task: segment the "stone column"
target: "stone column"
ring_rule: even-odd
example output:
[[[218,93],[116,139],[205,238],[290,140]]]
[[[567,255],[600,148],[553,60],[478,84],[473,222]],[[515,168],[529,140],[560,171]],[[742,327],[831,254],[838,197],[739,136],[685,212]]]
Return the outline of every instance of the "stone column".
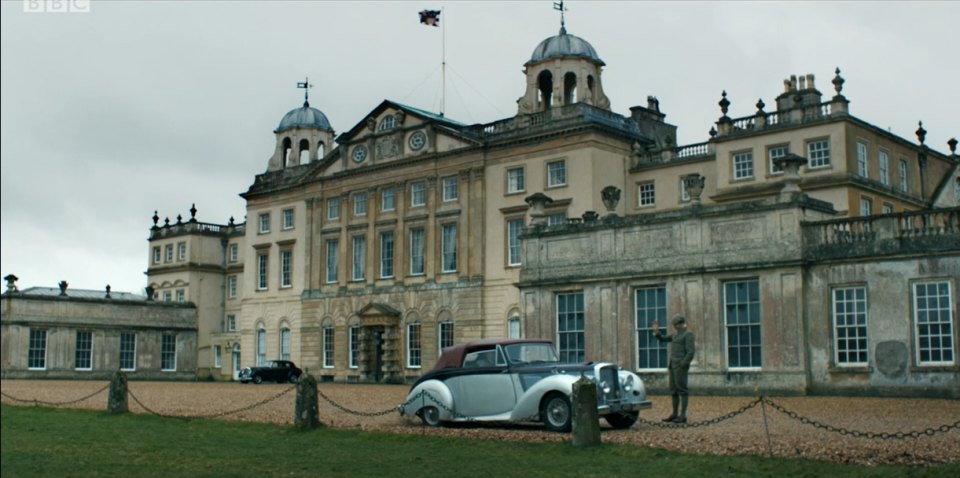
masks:
[[[597,386],[592,380],[582,377],[573,384],[572,403],[572,445],[576,447],[587,447],[601,444],[601,440],[597,407]]]
[[[129,412],[128,405],[128,396],[127,379],[124,373],[117,371],[113,373],[110,384],[108,393],[107,414],[121,414]]]
[[[320,424],[319,420],[317,383],[315,378],[305,371],[297,384],[297,392],[294,417],[294,424],[296,428],[303,430],[317,428]]]

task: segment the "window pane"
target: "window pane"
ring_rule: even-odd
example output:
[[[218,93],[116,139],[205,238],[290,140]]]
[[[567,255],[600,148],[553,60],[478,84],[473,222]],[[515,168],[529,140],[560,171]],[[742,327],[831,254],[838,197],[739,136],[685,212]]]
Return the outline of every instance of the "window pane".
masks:
[[[726,340],[728,363],[729,368],[756,368],[762,365],[760,318],[759,307],[759,281],[755,280],[724,283],[724,306],[726,330]]]
[[[575,363],[584,361],[585,354],[584,345],[584,333],[583,324],[584,320],[583,299],[583,292],[557,294],[557,326],[559,347],[558,352],[562,362]]]

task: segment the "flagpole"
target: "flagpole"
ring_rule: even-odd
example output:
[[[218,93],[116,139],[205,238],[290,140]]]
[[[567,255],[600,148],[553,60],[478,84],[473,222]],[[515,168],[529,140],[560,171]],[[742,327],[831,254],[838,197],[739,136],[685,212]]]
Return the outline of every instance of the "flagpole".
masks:
[[[445,19],[441,25],[442,35],[442,88],[441,101],[440,116],[443,117],[445,109],[445,64],[446,66],[445,57],[445,26],[447,22]],[[446,18],[442,16],[442,11],[443,13],[445,7],[441,7],[441,17]]]

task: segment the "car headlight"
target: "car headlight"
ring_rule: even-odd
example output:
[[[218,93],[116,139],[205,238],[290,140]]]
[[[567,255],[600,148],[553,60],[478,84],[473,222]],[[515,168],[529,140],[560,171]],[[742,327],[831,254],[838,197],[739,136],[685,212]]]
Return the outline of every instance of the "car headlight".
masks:
[[[611,388],[607,381],[603,381],[600,383],[600,387],[604,395],[611,393]]]
[[[625,378],[621,378],[621,385],[623,390],[627,392],[631,392],[635,385],[633,376],[626,376]]]

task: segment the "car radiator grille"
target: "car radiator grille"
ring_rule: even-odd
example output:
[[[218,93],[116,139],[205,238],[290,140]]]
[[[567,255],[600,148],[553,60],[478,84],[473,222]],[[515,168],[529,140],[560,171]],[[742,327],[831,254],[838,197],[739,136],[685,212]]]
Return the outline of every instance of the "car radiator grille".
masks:
[[[618,401],[620,398],[620,387],[618,370],[616,366],[604,366],[600,371],[598,385],[598,395],[601,403],[607,403],[611,401]],[[605,384],[609,387],[608,392],[604,394],[604,387],[600,384]]]

